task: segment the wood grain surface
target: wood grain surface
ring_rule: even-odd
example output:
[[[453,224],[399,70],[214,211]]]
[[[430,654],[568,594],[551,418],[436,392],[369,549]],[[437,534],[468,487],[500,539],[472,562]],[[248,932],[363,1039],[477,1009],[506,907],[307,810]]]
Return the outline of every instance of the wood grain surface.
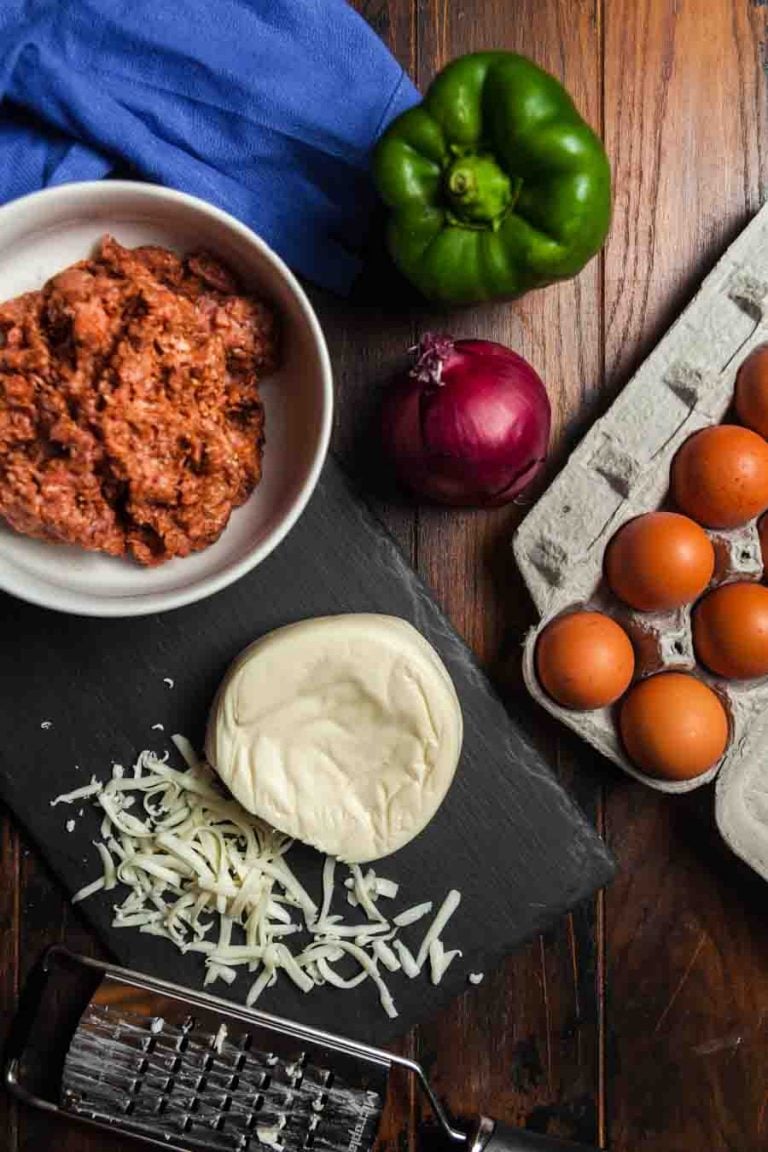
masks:
[[[375,505],[455,623],[551,749],[552,760],[608,840],[622,870],[612,889],[509,960],[504,968],[402,1044],[424,1061],[449,1106],[460,1114],[479,1108],[514,1122],[624,1152],[757,1152],[768,1148],[768,935],[765,929],[766,888],[723,849],[712,829],[709,796],[666,798],[620,776],[603,763],[574,771],[574,741],[528,703],[520,688],[517,651],[533,610],[511,565],[509,537],[524,507],[485,513],[454,513],[412,508],[370,482]],[[314,293],[331,345],[338,385],[336,450],[352,470],[367,478],[376,400],[418,332],[434,326],[508,342],[532,360],[548,384],[556,418],[551,474],[597,413],[603,410],[690,296],[699,280],[761,202],[768,171],[765,76],[768,9],[763,0],[359,0],[357,5],[422,87],[453,55],[479,48],[506,47],[527,53],[566,82],[581,109],[605,137],[616,179],[615,220],[606,252],[574,282],[545,290],[516,304],[440,317],[412,304],[394,276],[376,272],[354,300],[342,303]],[[20,979],[44,944],[60,937],[85,950],[95,946],[6,817],[0,826],[0,1028],[7,1026]],[[134,1144],[77,1131],[21,1111],[0,1095],[0,1145],[9,1152],[55,1147],[62,1152],[127,1152]],[[409,1085],[394,1083],[381,1149],[403,1152],[429,1140]]]

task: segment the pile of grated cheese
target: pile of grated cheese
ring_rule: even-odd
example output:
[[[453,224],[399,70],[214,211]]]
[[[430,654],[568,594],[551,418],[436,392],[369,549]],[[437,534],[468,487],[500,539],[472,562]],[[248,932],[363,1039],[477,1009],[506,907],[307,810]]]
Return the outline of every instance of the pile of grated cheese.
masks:
[[[451,889],[415,948],[406,946],[400,931],[429,917],[433,910],[432,902],[418,904],[390,917],[380,905],[397,897],[399,885],[357,865],[342,865],[329,856],[324,859],[319,907],[285,861],[293,841],[244,811],[238,803],[224,796],[210,767],[198,758],[185,737],[172,737],[188,766],[184,772],[171,767],[167,757],[143,751],[128,774],[117,764],[107,782],[97,780],[53,800],[53,805],[91,799],[102,815],[101,839],[95,843],[104,873],[74,896],[76,902],[123,885],[129,892],[114,908],[114,928],[129,928],[168,939],[183,952],[196,952],[205,956],[205,986],[219,980],[232,985],[242,967],[254,977],[245,1001],[249,1006],[284,973],[305,993],[324,983],[348,990],[370,979],[388,1016],[397,1017],[397,1010],[383,973],[418,977],[428,964],[432,981],[437,985],[460,950],[445,950],[441,935],[460,903],[461,893]],[[341,886],[347,905],[355,911],[352,921],[331,910],[337,890],[336,867],[349,870]]]

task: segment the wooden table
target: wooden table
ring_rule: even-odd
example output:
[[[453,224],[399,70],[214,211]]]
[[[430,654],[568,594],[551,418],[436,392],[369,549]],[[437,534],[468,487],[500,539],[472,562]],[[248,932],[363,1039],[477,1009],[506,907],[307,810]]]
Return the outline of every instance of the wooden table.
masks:
[[[458,1114],[481,1107],[514,1122],[624,1152],[761,1152],[768,1146],[768,889],[727,855],[710,828],[710,795],[672,801],[618,775],[539,714],[538,722],[553,763],[607,839],[621,867],[614,886],[531,944],[401,1046],[427,1064],[440,1093]],[[530,359],[548,384],[555,415],[555,446],[548,475],[617,392],[694,291],[700,279],[760,204],[768,171],[765,72],[768,56],[767,0],[361,0],[360,9],[422,87],[455,54],[502,46],[528,54],[563,80],[606,142],[615,175],[615,221],[605,252],[576,280],[509,304],[443,317],[400,305],[395,292],[386,306],[315,296],[330,340],[338,387],[336,450],[354,469],[363,454],[377,397],[419,331],[436,326],[504,341]],[[523,506],[486,513],[438,511],[379,501],[376,506],[453,620],[507,688],[511,709],[531,710],[518,679],[518,642],[533,612],[511,562],[509,540]],[[63,938],[80,950],[96,950],[89,934],[7,815],[0,826],[0,1024],[6,1027],[24,973],[45,944]],[[95,1135],[16,1108],[0,1095],[0,1145],[8,1152],[56,1147],[61,1152],[128,1152],[134,1143]],[[417,1103],[404,1086],[395,1086],[381,1145],[401,1152],[417,1144]]]

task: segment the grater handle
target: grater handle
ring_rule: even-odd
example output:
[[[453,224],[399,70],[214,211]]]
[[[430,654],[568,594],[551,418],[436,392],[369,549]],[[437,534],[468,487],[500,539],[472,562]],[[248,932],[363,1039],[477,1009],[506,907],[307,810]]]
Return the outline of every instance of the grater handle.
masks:
[[[480,1123],[477,1136],[472,1146],[471,1152],[580,1152],[597,1152],[586,1146],[543,1134],[513,1128],[505,1124],[492,1121],[483,1118]]]

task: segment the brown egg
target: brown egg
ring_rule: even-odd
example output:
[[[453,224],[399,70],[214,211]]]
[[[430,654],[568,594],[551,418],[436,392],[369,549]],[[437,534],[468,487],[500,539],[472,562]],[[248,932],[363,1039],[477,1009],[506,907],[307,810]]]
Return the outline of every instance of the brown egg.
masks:
[[[596,709],[612,703],[622,695],[631,681],[634,670],[634,651],[626,632],[608,616],[595,611],[580,611],[556,618],[542,632],[536,645],[536,666],[538,678],[547,693],[564,707],[580,710]]]
[[[768,675],[768,588],[761,584],[746,582],[740,582],[725,585],[708,594],[697,606],[693,614],[693,638],[696,655],[700,662],[717,675],[730,679],[747,679]]]
[[[758,530],[760,542],[763,567],[764,567],[763,579],[768,581],[768,515],[764,515],[758,523]]]
[[[764,437],[768,437],[768,346],[763,346],[756,349],[744,362],[739,370],[735,388],[735,407],[739,418],[744,424]]]
[[[605,560],[606,577],[613,593],[628,605],[640,611],[667,611],[692,602],[699,597],[709,584],[714,571],[715,555],[712,543],[702,528],[688,517],[673,512],[652,512],[633,519],[620,528],[609,544]]]
[[[734,425],[717,425],[697,432],[684,443],[673,460],[671,474],[671,491],[677,506],[684,512],[707,527],[726,529],[742,525],[768,508],[768,443],[751,430]]]
[[[724,706],[714,691],[692,675],[676,672],[668,672],[653,676],[636,684],[622,703],[620,717],[620,732],[628,756],[636,767],[654,778],[670,780],[686,780],[701,775],[716,763],[724,753],[729,737],[729,722]]]

